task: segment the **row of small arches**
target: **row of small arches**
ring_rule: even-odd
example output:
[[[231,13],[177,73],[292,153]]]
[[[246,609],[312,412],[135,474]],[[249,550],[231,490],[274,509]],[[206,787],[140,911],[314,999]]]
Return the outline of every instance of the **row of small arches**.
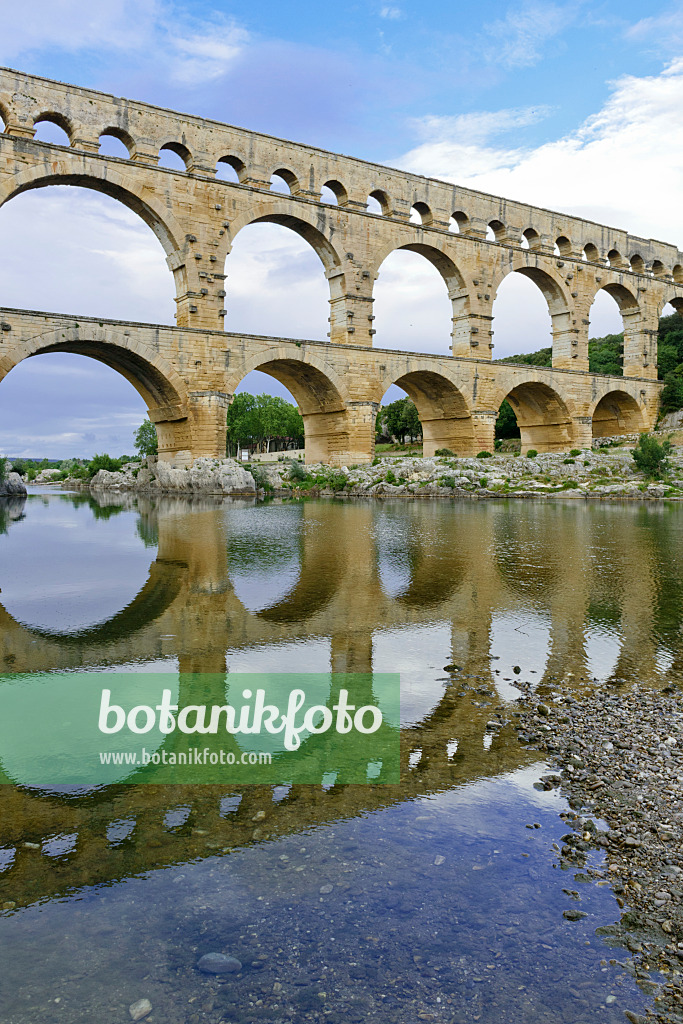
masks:
[[[627,256],[615,248],[602,251],[591,241],[578,250],[566,236],[559,236],[553,244],[553,254],[559,258],[580,258],[586,262],[683,284],[683,265],[677,264],[668,269],[660,260],[646,262],[637,251]],[[486,227],[486,240],[520,247],[532,251],[547,251],[548,243],[535,228],[529,227],[518,237],[501,220],[493,219]],[[74,133],[69,120],[58,112],[39,114],[34,121],[35,139],[53,144],[72,146]],[[120,127],[110,127],[99,133],[100,154],[120,159],[131,159],[136,153],[136,144],[131,135]],[[178,171],[189,171],[193,165],[193,155],[183,142],[167,141],[158,150],[159,166]],[[215,166],[216,179],[240,184],[248,180],[247,166],[239,156],[226,155],[219,158]],[[288,168],[277,168],[271,175],[268,184],[272,192],[295,195],[300,191],[300,183],[296,174]],[[339,180],[331,179],[322,185],[319,195],[321,203],[343,207],[349,203],[349,193]],[[374,189],[366,198],[365,211],[378,216],[395,216],[394,206],[388,193],[381,189]],[[424,227],[434,227],[434,217],[428,203],[416,200],[410,209],[409,222]],[[450,215],[448,231],[465,235],[473,234],[470,219],[464,211],[459,210]],[[4,131],[5,121],[0,108],[0,130]]]

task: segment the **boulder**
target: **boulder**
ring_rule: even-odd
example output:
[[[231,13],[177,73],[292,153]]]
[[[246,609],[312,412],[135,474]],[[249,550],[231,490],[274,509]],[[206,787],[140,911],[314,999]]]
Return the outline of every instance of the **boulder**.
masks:
[[[22,477],[18,473],[10,472],[4,480],[0,481],[0,497],[5,497],[21,495],[26,495],[27,491]]]

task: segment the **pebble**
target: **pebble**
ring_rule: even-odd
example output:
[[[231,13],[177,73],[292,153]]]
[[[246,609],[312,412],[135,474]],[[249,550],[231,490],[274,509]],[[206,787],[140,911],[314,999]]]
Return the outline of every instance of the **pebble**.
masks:
[[[141,998],[129,1006],[129,1013],[132,1020],[137,1021],[141,1020],[150,1014],[152,1010],[152,1005],[149,999],[145,998]]]
[[[197,968],[204,973],[216,974],[233,973],[237,973],[242,970],[242,963],[236,958],[229,955],[218,952],[210,952],[202,956],[197,963]]]

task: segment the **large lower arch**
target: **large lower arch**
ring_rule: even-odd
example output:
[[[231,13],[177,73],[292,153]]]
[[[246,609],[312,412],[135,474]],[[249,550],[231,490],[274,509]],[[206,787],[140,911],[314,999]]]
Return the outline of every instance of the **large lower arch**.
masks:
[[[614,390],[603,396],[597,403],[592,414],[592,431],[593,437],[606,437],[615,436],[626,433],[636,433],[646,430],[648,426],[642,411],[636,399],[625,391],[619,390]]]
[[[297,359],[288,348],[265,352],[248,360],[228,382],[229,392],[233,394],[242,379],[254,369],[270,375],[286,387],[296,401],[304,422],[305,448],[305,460],[307,464],[318,463],[339,465],[351,462],[365,462],[371,458],[374,420],[372,403],[346,403],[345,389],[338,375],[322,361],[305,353]]]
[[[572,447],[574,439],[574,428],[571,415],[564,401],[558,393],[546,384],[538,381],[528,381],[515,386],[500,399],[506,398],[515,413],[521,436],[521,450],[523,454],[530,450],[541,452],[553,452],[564,451]]]
[[[391,382],[404,390],[416,406],[423,432],[423,456],[432,457],[438,449],[449,449],[459,456],[474,455],[475,439],[471,414],[463,394],[453,382],[441,374],[428,370],[415,370],[407,373]]]
[[[173,460],[181,452],[194,452],[192,423],[190,418],[189,399],[184,382],[168,361],[152,350],[145,352],[139,342],[132,343],[129,336],[110,329],[94,328],[81,332],[80,328],[50,332],[19,345],[0,359],[0,383],[14,367],[25,359],[48,353],[65,352],[92,358],[114,369],[128,380],[145,401],[150,418],[157,426],[160,460]]]

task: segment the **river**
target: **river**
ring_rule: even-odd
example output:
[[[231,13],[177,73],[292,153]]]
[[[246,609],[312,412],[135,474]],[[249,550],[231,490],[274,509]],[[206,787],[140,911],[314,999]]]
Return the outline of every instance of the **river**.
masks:
[[[0,509],[0,664],[3,674],[83,671],[213,673],[228,682],[234,672],[401,672],[401,785],[337,785],[333,777],[308,785],[112,785],[67,792],[22,784],[0,786],[0,936],[3,954],[0,1018],[5,1024],[130,1020],[128,1005],[149,998],[149,1020],[171,1024],[232,1022],[375,1021],[379,1024],[622,1021],[625,1009],[643,1014],[651,1001],[623,966],[630,954],[609,948],[595,930],[621,916],[611,886],[559,869],[564,799],[538,786],[546,766],[538,753],[520,744],[513,726],[518,681],[531,682],[539,693],[550,681],[578,697],[596,682],[612,681],[626,699],[633,680],[660,685],[681,673],[683,510],[676,506],[549,502],[250,500],[94,497],[36,490]],[[240,960],[240,973],[213,977],[196,970],[201,955],[218,950]],[[562,915],[578,898],[586,917],[571,922]],[[487,724],[497,711],[512,724],[493,730]]]

